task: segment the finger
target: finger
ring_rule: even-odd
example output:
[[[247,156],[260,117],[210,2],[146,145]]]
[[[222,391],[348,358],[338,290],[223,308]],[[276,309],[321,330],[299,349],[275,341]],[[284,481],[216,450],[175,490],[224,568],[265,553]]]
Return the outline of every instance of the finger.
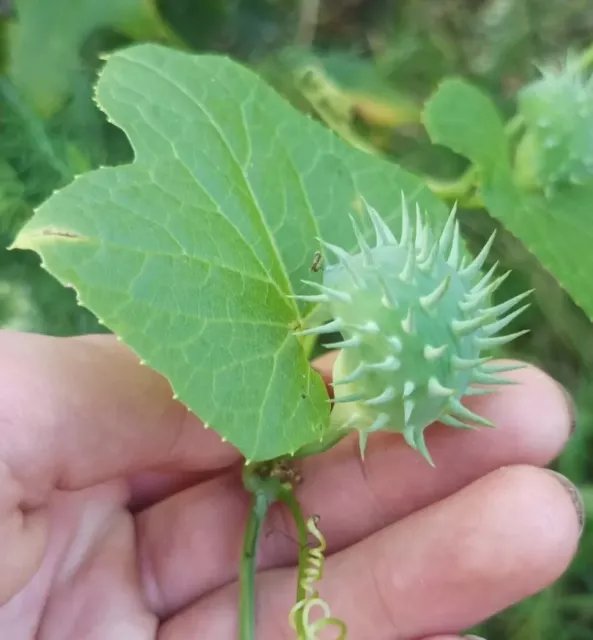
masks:
[[[147,611],[138,586],[134,524],[130,514],[118,507],[120,487],[116,481],[74,492],[56,492],[47,506],[48,518],[52,523],[44,559],[39,569],[22,590],[18,591],[4,603],[0,596],[0,638],[6,640],[154,640],[159,621],[152,612]],[[0,595],[5,580],[13,580],[15,575],[0,573]],[[2,544],[3,556],[13,553]],[[23,566],[14,562],[15,571],[23,571]]]
[[[339,350],[332,350],[317,358],[311,362],[312,367],[321,375],[326,385],[330,391],[332,390],[331,383],[333,379],[333,367],[339,353]]]
[[[347,622],[349,637],[382,640],[406,640],[438,634],[456,634],[546,587],[564,572],[575,553],[582,523],[570,494],[554,475],[539,469],[521,466],[509,467],[493,472],[454,495],[380,531],[367,539],[327,559],[319,589],[321,597],[330,605],[331,614]],[[191,632],[198,637],[234,638],[237,632],[237,585],[233,584],[209,596],[163,625],[159,640],[181,640]],[[261,574],[258,583],[259,621],[258,638],[280,640],[294,637],[286,619],[294,601],[296,572],[294,568],[271,570]]]
[[[383,433],[370,436],[363,463],[356,438],[350,438],[328,453],[302,461],[301,472],[305,481],[299,491],[299,498],[311,513],[324,513],[331,502],[331,511],[326,517],[334,550],[352,543],[354,530],[358,540],[388,523],[405,516],[453,493],[474,480],[501,466],[513,464],[546,465],[560,453],[569,439],[573,425],[573,410],[562,387],[548,375],[536,367],[528,366],[506,374],[518,384],[505,387],[490,395],[468,398],[464,403],[469,409],[495,423],[496,429],[462,430],[436,424],[426,429],[426,442],[437,467],[432,468],[398,436]],[[332,513],[343,515],[331,519]]]
[[[298,490],[298,497],[306,514],[320,514],[331,553],[357,542],[388,524],[447,496],[492,470],[507,464],[546,465],[561,449],[569,434],[570,415],[563,393],[554,381],[538,369],[529,367],[513,373],[523,384],[506,388],[499,394],[480,398],[474,409],[498,424],[498,429],[469,432],[450,428],[434,429],[426,438],[438,465],[434,470],[396,434],[370,439],[365,464],[361,464],[356,438],[325,454],[301,462],[304,484]],[[248,498],[242,490],[238,473],[176,495],[141,514],[137,521],[140,559],[148,597],[154,609],[166,616],[204,593],[236,578],[236,561],[248,508]],[[298,553],[295,531],[284,509],[272,507],[260,555],[260,567],[267,567],[294,564]],[[187,557],[195,558],[198,573],[187,562]]]
[[[186,489],[196,485],[209,479],[209,473],[200,471],[195,472],[189,471],[147,471],[135,474],[128,478],[128,485],[131,495],[128,504],[130,510],[135,513]],[[216,471],[212,471],[210,475],[217,475]]]
[[[65,339],[0,331],[0,386],[1,392],[0,413],[0,460],[13,471],[24,491],[22,501],[25,506],[37,506],[51,488],[80,489],[115,477],[148,469],[187,471],[205,470],[228,465],[238,458],[237,452],[214,433],[204,429],[202,423],[173,398],[168,381],[147,367],[141,366],[136,356],[112,336]]]
[[[328,386],[333,381],[333,367],[339,353],[339,350],[332,350],[319,357],[312,361],[312,365],[321,375]]]

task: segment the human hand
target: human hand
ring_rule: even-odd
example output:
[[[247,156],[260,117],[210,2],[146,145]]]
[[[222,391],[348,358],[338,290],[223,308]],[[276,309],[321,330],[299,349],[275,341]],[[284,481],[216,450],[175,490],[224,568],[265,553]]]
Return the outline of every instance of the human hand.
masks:
[[[237,639],[237,569],[249,499],[241,486],[241,464],[238,453],[173,400],[169,384],[109,335],[62,339],[5,332],[0,333],[0,622],[0,637],[15,640],[187,640],[198,638],[233,640]],[[471,406],[500,426],[497,430],[464,431],[434,426],[427,431],[427,442],[437,467],[433,469],[397,435],[377,434],[370,438],[364,464],[360,460],[357,440],[349,437],[328,453],[301,461],[304,482],[297,492],[305,513],[320,515],[320,526],[329,544],[321,593],[335,616],[345,619],[351,640],[448,639],[487,617],[550,584],[564,571],[576,550],[583,512],[577,513],[574,493],[550,473],[540,469],[559,453],[569,437],[572,411],[560,386],[532,366],[512,374],[523,383],[486,397],[472,398]],[[291,524],[282,509],[273,507],[262,546],[259,581],[259,640],[293,639],[287,618],[295,597],[297,546]],[[331,367],[331,355],[316,363],[328,380]]]

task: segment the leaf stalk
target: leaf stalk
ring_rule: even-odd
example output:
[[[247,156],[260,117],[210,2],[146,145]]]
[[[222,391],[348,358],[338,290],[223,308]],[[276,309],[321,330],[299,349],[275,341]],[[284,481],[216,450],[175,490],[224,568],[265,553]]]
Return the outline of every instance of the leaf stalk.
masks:
[[[256,612],[255,581],[257,565],[257,552],[265,519],[270,508],[278,500],[283,488],[283,484],[279,478],[259,474],[259,468],[246,464],[243,475],[243,482],[246,489],[252,494],[250,509],[244,534],[239,576],[240,591],[239,606],[239,640],[256,640]]]

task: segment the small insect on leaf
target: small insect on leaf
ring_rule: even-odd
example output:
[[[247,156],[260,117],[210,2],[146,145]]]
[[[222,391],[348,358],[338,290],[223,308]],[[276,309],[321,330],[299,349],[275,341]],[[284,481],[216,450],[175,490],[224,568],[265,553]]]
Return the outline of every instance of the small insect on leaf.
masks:
[[[311,271],[313,272],[317,272],[320,270],[323,259],[322,253],[319,251],[315,251],[313,262],[311,266]]]

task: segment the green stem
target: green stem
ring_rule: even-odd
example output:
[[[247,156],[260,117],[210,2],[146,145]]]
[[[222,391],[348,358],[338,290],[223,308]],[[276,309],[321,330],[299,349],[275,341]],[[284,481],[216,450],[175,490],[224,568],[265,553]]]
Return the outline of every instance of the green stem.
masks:
[[[321,0],[301,0],[300,5],[300,12],[298,28],[296,39],[297,43],[306,46],[311,47],[315,38],[315,34],[318,22],[321,5]]]
[[[252,494],[251,506],[245,530],[239,577],[240,591],[239,614],[239,640],[256,640],[256,616],[255,583],[258,543],[260,539],[264,522],[269,509],[279,498],[283,490],[283,484],[276,478],[257,475],[257,469],[247,465],[244,470],[243,479],[244,485]]]
[[[472,165],[458,178],[452,181],[438,180],[431,177],[426,177],[425,180],[430,190],[443,199],[450,200],[463,200],[470,191],[476,182],[477,178],[477,171],[476,167]]]
[[[524,123],[524,120],[522,115],[518,113],[510,119],[507,123],[505,127],[505,133],[509,139],[513,138],[521,129]]]
[[[589,67],[593,65],[593,44],[591,44],[581,54],[579,62],[582,69],[585,70]]]
[[[255,640],[256,636],[255,603],[255,581],[257,549],[262,528],[269,506],[267,499],[261,493],[257,493],[252,496],[250,512],[245,532],[239,579],[241,588],[239,617],[240,623],[240,640]]]
[[[280,492],[279,499],[286,505],[290,511],[296,526],[297,530],[299,549],[299,556],[296,598],[297,603],[303,600],[306,596],[305,590],[302,584],[305,577],[305,571],[307,566],[308,554],[308,532],[305,518],[299,503],[292,488]],[[302,618],[298,615],[296,623],[297,638],[300,640],[306,636]]]

